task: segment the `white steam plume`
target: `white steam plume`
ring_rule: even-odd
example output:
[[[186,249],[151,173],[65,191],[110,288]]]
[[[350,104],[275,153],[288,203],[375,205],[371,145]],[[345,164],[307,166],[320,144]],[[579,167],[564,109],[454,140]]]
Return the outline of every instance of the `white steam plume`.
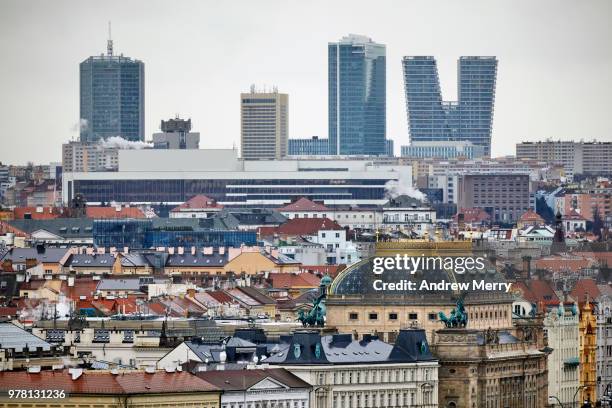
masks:
[[[391,198],[395,198],[399,196],[405,195],[422,201],[427,201],[427,196],[417,189],[412,186],[412,180],[411,175],[412,174],[400,171],[399,174],[398,180],[391,180],[385,183],[385,188],[387,197]]]
[[[116,148],[124,150],[128,150],[130,149],[135,150],[154,147],[151,143],[148,143],[140,141],[130,141],[123,138],[119,136],[115,136],[100,140],[100,144],[105,148]]]

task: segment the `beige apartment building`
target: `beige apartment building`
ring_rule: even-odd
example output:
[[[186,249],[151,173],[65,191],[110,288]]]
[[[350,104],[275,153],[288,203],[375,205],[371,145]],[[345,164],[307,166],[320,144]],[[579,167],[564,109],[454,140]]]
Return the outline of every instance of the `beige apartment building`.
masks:
[[[280,93],[275,89],[271,92],[258,92],[253,85],[250,92],[241,94],[241,155],[244,160],[268,160],[281,159],[287,155],[288,137],[288,95]]]

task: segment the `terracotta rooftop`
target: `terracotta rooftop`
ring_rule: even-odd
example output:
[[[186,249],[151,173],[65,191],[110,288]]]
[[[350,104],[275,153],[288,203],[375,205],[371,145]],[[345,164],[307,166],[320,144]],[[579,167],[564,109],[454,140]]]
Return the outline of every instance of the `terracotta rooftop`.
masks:
[[[278,209],[278,211],[292,212],[296,212],[303,211],[301,212],[318,211],[330,211],[330,209],[323,204],[312,201],[304,197],[302,197],[297,200],[283,207]]]
[[[29,218],[37,220],[48,219],[53,219],[58,218],[62,216],[62,209],[55,207],[16,207],[13,211],[14,219],[24,219],[27,213],[29,214]]]
[[[295,218],[290,220],[276,228],[276,233],[283,235],[306,235],[315,234],[321,230],[344,230],[338,223],[327,218]]]
[[[573,209],[568,213],[566,214],[561,218],[564,220],[583,221],[584,221],[587,219],[585,218]]]
[[[458,213],[453,216],[453,219],[456,223],[458,220],[458,215],[463,213],[465,223],[477,223],[484,222],[490,220],[490,216],[484,209],[480,208],[462,208]]]
[[[208,209],[212,208],[219,209],[223,208],[223,205],[219,204],[215,200],[204,195],[197,195],[180,205],[172,209],[171,212],[178,212],[192,210]]]
[[[547,306],[555,306],[559,304],[559,299],[549,282],[542,280],[537,280],[529,280],[525,282],[517,282],[512,284],[512,290],[520,292],[523,298],[528,301],[537,305],[540,302]]]
[[[42,371],[38,373],[30,373],[22,371],[8,371],[0,372],[0,390],[5,391],[12,389],[62,389],[68,394],[98,394],[113,395],[159,393],[204,392],[212,392],[220,390],[210,383],[187,372],[180,372],[168,373],[164,371],[157,371],[153,373],[148,373],[141,371],[132,371],[115,375],[107,371],[84,371],[80,377],[74,380],[68,370]]]
[[[580,304],[585,303],[588,294],[590,301],[592,301],[599,297],[601,293],[594,279],[582,279],[577,281],[574,287],[570,293],[570,295],[574,300]]]
[[[320,278],[308,272],[302,273],[272,273],[268,276],[273,288],[279,289],[288,288],[318,288],[320,284]]]
[[[86,207],[86,218],[99,219],[126,218],[145,218],[144,214],[139,208],[133,207],[125,207],[117,208],[112,206],[110,207]]]
[[[525,223],[545,223],[544,219],[534,211],[530,209],[523,213],[519,219],[520,222]]]
[[[337,265],[302,265],[301,270],[305,272],[317,273],[321,275],[328,275],[334,277],[338,275],[338,273],[347,268],[345,264],[339,264]]]
[[[535,261],[536,269],[543,269],[552,272],[578,272],[583,269],[592,267],[596,264],[596,259],[592,259],[583,256],[569,255],[552,255],[539,259]]]

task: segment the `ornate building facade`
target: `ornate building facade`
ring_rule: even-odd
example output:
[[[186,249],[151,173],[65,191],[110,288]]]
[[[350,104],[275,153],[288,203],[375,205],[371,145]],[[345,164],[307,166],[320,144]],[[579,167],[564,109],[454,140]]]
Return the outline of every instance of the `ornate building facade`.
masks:
[[[597,391],[596,387],[597,383],[597,358],[596,354],[597,348],[597,340],[596,336],[597,320],[591,303],[588,298],[581,306],[580,311],[580,320],[579,324],[580,340],[580,385],[582,388],[580,392],[582,401],[596,401]]]

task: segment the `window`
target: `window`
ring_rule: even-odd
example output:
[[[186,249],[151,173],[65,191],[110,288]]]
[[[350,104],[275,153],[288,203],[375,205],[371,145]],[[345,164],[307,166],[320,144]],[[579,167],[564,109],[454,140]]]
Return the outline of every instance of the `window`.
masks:
[[[352,313],[349,313],[349,320],[358,320],[358,313],[354,312],[350,312]]]
[[[417,320],[418,318],[418,314],[416,313],[409,313],[408,316],[409,320]]]
[[[436,313],[429,313],[428,315],[428,319],[431,320],[436,320],[437,318],[437,317]]]
[[[389,320],[397,320],[398,318],[398,314],[394,312],[388,314],[390,315],[388,316]]]
[[[369,320],[377,320],[378,318],[378,314],[374,312],[371,313],[370,312],[368,316]]]

